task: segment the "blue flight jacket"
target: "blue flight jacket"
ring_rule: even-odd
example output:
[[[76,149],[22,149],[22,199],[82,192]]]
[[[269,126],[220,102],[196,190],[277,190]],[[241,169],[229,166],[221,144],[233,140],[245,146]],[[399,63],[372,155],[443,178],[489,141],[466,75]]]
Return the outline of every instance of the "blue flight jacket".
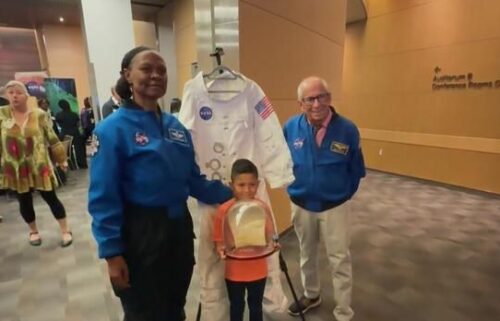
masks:
[[[313,128],[308,121],[305,114],[295,116],[286,122],[284,129],[284,134],[292,156],[295,181],[287,189],[292,202],[310,211],[320,212],[339,205],[350,199],[358,189],[360,179],[365,176],[365,169],[358,129],[351,121],[335,112],[332,107],[333,115],[321,145],[317,146],[313,132]]]
[[[161,113],[160,118],[156,112],[145,111],[131,101],[127,101],[118,110],[100,123],[95,130],[96,142],[96,151],[91,160],[88,210],[92,217],[92,231],[98,244],[99,258],[105,258],[122,254],[124,250],[121,235],[121,230],[124,218],[123,213],[125,204],[148,207],[164,207],[168,209],[168,217],[174,218],[186,215],[185,206],[189,194],[207,204],[223,203],[232,197],[232,191],[218,180],[210,181],[203,175],[195,161],[195,155],[190,133],[177,119],[169,114]]]

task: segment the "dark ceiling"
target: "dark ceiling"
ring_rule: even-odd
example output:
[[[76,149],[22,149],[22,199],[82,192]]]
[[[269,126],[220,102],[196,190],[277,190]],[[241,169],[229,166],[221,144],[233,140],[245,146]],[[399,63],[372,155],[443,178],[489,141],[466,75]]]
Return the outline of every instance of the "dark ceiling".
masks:
[[[64,24],[69,25],[80,25],[80,0],[0,0],[0,27],[32,28],[38,25],[49,24],[60,24],[59,17],[64,17]],[[134,20],[138,20],[153,21],[156,13],[159,9],[172,0],[131,0],[132,8],[132,12]]]
[[[64,17],[64,24],[69,25],[80,25],[80,0],[0,0],[0,27],[32,28],[38,25],[49,24],[59,24],[59,17]],[[133,20],[154,21],[157,12],[164,6],[174,0],[131,0]],[[353,22],[366,19],[366,12],[364,6],[363,0],[348,0],[347,5],[347,23]]]

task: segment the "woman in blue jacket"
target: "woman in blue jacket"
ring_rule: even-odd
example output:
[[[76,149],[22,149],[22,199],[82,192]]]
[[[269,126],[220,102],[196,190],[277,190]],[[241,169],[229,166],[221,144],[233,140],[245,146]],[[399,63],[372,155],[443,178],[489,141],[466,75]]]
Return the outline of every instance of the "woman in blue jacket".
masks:
[[[98,245],[99,257],[106,259],[110,277],[115,293],[121,299],[126,321],[184,320],[183,308],[194,265],[193,234],[192,220],[186,204],[189,195],[209,204],[221,203],[231,198],[231,191],[219,181],[209,181],[202,175],[196,162],[190,134],[175,117],[161,111],[158,107],[158,101],[166,92],[167,80],[166,65],[160,54],[146,47],[137,47],[127,53],[122,60],[120,77],[115,88],[123,100],[121,107],[98,125],[95,131],[94,154],[91,161],[89,197],[89,211],[93,219],[92,230]]]

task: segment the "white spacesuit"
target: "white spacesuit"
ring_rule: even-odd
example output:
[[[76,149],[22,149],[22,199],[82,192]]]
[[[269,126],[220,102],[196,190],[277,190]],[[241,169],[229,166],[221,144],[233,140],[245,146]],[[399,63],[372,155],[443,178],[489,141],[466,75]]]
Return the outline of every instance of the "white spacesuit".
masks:
[[[291,156],[283,135],[279,121],[270,102],[260,87],[253,81],[241,75],[235,80],[221,78],[205,85],[204,76],[200,73],[185,84],[179,119],[192,134],[198,164],[202,173],[213,179],[220,179],[226,183],[230,183],[230,171],[233,162],[241,157],[253,161],[259,170],[259,177],[265,179],[272,189],[285,186],[294,181]],[[229,315],[224,278],[224,265],[217,255],[212,237],[215,208],[206,204],[198,203],[200,224],[198,257],[197,264],[200,275],[201,287],[202,320],[217,321],[229,321]],[[284,311],[287,301],[281,286],[278,253],[268,257],[268,278],[264,295],[264,311]],[[256,196],[270,205],[265,183],[261,183]]]

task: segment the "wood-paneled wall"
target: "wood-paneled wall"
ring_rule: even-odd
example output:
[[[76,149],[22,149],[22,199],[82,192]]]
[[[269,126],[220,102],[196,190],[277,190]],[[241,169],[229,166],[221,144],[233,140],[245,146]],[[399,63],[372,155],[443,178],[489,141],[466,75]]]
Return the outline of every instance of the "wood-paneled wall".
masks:
[[[75,79],[77,95],[77,99],[79,106],[83,106],[83,99],[91,95],[90,88],[88,70],[88,65],[84,40],[82,34],[81,27],[53,25],[45,25],[41,28],[45,42],[45,46],[48,65],[48,70],[50,77],[61,78],[71,78]]]
[[[191,75],[191,64],[197,60],[196,41],[194,14],[194,0],[178,0],[174,2],[174,16],[173,14],[174,26],[175,41],[177,64],[177,79],[178,83],[177,90],[177,97],[182,97],[182,94],[185,82],[192,78]]]
[[[239,4],[240,24],[240,64],[241,72],[258,83],[270,98],[281,122],[282,123],[299,112],[297,101],[297,87],[302,78],[312,75],[317,75],[326,79],[330,84],[334,101],[338,99],[341,93],[345,27],[345,16],[346,4],[345,0],[312,0],[308,1],[296,0],[279,1],[257,0],[241,0]],[[281,190],[271,190],[272,205],[280,232],[290,226],[290,208],[288,196],[282,188]]]
[[[13,80],[16,72],[31,71],[41,71],[41,65],[38,53],[34,29],[24,29],[0,27],[0,86],[5,85],[8,81]]]
[[[367,167],[441,182],[500,194],[500,18],[500,0],[386,0],[382,1],[368,0],[368,21],[349,25],[346,34],[342,101],[339,102],[340,110],[355,121],[360,128]],[[465,79],[461,83],[468,83],[471,72],[473,82],[492,82],[492,88],[439,89],[433,91],[434,77],[464,75]]]

